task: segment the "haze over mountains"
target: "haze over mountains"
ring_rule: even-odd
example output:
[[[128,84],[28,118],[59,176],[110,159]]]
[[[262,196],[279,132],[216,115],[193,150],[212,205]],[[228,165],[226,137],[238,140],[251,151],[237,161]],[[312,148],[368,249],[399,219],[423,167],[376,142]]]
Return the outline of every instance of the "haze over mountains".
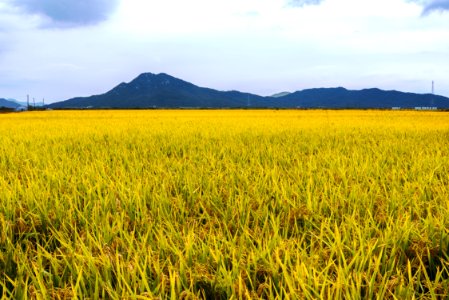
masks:
[[[360,90],[348,90],[342,87],[334,88],[326,88],[308,89],[292,93],[284,92],[268,97],[237,91],[220,91],[208,88],[200,87],[188,82],[163,73],[158,74],[144,73],[128,83],[121,83],[111,90],[103,94],[86,97],[79,97],[47,105],[47,107],[59,109],[68,108],[249,108],[379,108],[401,107],[403,108],[428,107],[449,108],[449,98],[437,95],[408,93],[396,91],[384,91],[376,88]]]

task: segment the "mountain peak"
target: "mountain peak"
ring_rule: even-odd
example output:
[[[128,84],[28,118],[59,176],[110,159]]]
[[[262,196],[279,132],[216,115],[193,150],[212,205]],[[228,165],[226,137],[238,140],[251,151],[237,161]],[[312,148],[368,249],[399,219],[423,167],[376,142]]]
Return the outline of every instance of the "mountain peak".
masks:
[[[158,75],[151,73],[147,72],[149,73],[143,73],[139,75],[134,79],[130,82],[137,81],[151,80]]]
[[[163,78],[175,78],[165,73],[159,73],[157,74],[149,72],[144,72],[146,73],[142,73],[136,77],[133,81],[136,80],[150,80],[158,78],[158,79]]]
[[[144,85],[148,85],[153,87],[158,85],[161,86],[165,86],[176,82],[181,83],[187,83],[180,79],[176,78],[165,73],[153,74],[155,73],[142,73],[129,83],[128,85],[133,85],[137,84]]]

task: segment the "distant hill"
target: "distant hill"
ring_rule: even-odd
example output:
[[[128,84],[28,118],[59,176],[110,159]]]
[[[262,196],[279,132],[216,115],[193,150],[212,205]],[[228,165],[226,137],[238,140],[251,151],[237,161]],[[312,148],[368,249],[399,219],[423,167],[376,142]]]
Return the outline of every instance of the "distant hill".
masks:
[[[288,92],[281,92],[279,93],[274,94],[270,97],[277,98],[278,98],[286,96],[292,93]]]
[[[122,83],[106,93],[89,97],[79,97],[48,105],[51,108],[177,108],[181,107],[192,108],[217,108],[228,107],[232,108],[249,106],[264,107],[268,105],[269,101],[263,97],[247,93],[243,93],[238,91],[219,91],[212,89],[200,87],[188,82],[184,81],[163,73],[159,74],[145,73],[140,75],[129,83]]]
[[[449,108],[449,98],[431,94],[423,94],[407,93],[396,91],[386,91],[375,88],[359,90],[350,90],[340,87],[338,88],[329,88],[307,89],[302,91],[298,91],[288,95],[281,97],[282,103],[279,103],[280,107],[326,108],[384,108],[399,107],[404,108],[427,107]]]
[[[13,99],[6,99],[8,100],[16,103],[23,107],[27,107],[28,106],[27,102],[23,102]],[[40,102],[36,102],[33,104],[34,103],[30,101],[30,106],[36,105],[34,106],[39,107],[44,106],[44,104],[43,103],[39,101]]]
[[[15,102],[9,100],[3,99],[5,98],[0,98],[0,107],[11,108],[15,109],[21,106],[21,105]]]
[[[159,74],[143,73],[129,83],[122,83],[106,93],[87,97],[79,97],[51,104],[45,107],[60,109],[69,108],[245,108],[249,107],[256,108],[385,108],[399,107],[403,108],[428,107],[449,108],[449,98],[431,94],[418,94],[395,91],[386,91],[378,89],[350,90],[341,87],[337,88],[326,88],[308,89],[291,93],[285,92],[266,97],[235,91],[222,91],[201,87],[163,73]]]

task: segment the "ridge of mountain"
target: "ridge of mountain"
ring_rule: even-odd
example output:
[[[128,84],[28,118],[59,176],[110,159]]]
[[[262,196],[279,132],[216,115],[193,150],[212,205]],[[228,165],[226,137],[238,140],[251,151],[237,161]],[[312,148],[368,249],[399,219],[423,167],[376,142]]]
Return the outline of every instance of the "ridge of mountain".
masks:
[[[9,108],[15,109],[21,106],[21,105],[13,101],[8,100],[3,98],[0,98],[0,107]]]
[[[88,97],[78,97],[50,104],[45,107],[58,109],[71,108],[299,108],[385,108],[400,107],[404,108],[427,107],[449,108],[449,98],[431,94],[418,94],[395,91],[386,91],[374,88],[359,90],[348,90],[342,87],[332,88],[323,88],[307,89],[290,93],[281,93],[268,97],[237,91],[219,91],[214,89],[198,86],[194,84],[174,77],[164,73],[157,74],[149,73],[143,73],[128,83],[122,82],[104,94],[95,95]]]
[[[424,108],[449,108],[449,98],[432,94],[421,94],[402,92],[393,90],[387,91],[376,88],[372,88],[359,90],[348,90],[342,87],[335,88],[322,88],[308,89],[292,93],[281,98],[285,107],[292,107],[294,106],[308,108],[375,108],[390,108],[394,107],[409,108],[413,108],[417,107]]]
[[[79,97],[47,105],[51,108],[141,108],[177,108],[182,107],[197,108],[245,107],[249,103],[258,106],[263,106],[267,105],[265,98],[257,95],[235,91],[220,91],[208,88],[204,88],[174,77],[164,73],[157,74],[147,73],[143,73],[128,83],[121,83],[109,91],[103,94],[86,97]]]

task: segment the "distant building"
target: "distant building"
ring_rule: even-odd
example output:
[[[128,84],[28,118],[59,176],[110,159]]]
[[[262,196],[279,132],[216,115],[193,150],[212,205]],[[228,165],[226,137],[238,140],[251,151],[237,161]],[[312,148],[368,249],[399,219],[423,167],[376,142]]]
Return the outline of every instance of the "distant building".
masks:
[[[400,107],[393,107],[390,109],[395,110],[399,110],[402,108]]]
[[[439,108],[435,107],[415,107],[415,110],[436,110]]]
[[[27,111],[27,107],[23,106],[18,106],[20,107],[16,107],[15,110],[16,111],[20,112],[21,111]]]

